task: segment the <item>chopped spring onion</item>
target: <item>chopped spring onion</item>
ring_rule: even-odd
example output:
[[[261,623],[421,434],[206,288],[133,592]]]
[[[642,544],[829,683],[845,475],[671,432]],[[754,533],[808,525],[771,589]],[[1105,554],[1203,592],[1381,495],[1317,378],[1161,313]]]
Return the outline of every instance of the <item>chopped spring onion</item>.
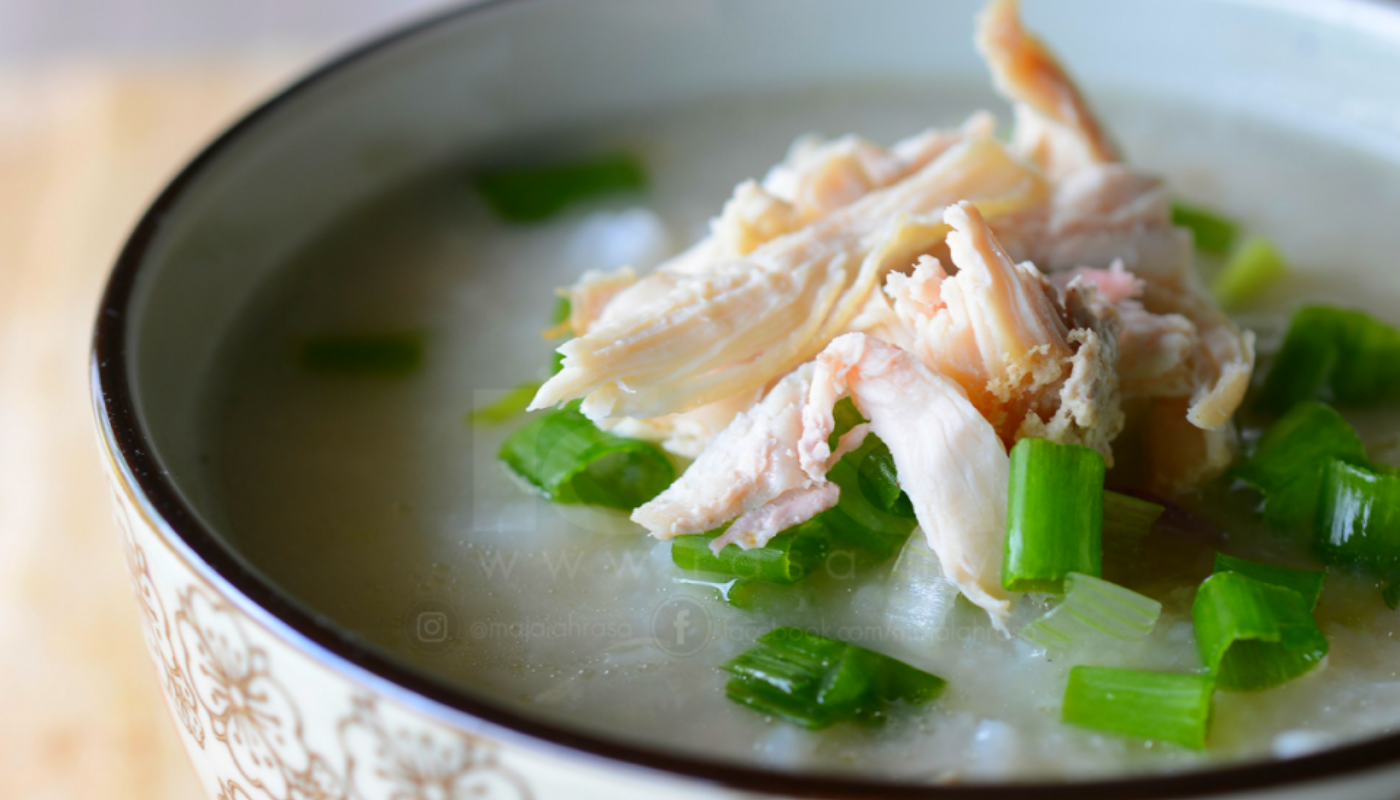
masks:
[[[539,167],[490,171],[478,175],[475,180],[476,188],[499,217],[510,222],[535,222],[547,219],[573,204],[607,194],[643,190],[647,184],[646,173],[639,161],[627,154],[614,154],[592,159]]]
[[[1300,534],[1310,533],[1315,525],[1325,463],[1331,458],[1361,462],[1366,458],[1365,447],[1351,426],[1332,407],[1316,402],[1299,403],[1268,430],[1260,440],[1252,457],[1234,467],[1232,472],[1264,495],[1263,515],[1266,522],[1276,530]]]
[[[680,536],[672,540],[671,552],[673,561],[679,568],[782,584],[792,584],[810,575],[821,566],[831,549],[831,537],[820,516],[779,533],[763,547],[745,550],[734,544],[728,545],[717,555],[710,550],[710,542],[722,534],[724,529],[704,534]]]
[[[1382,592],[1382,598],[1386,605],[1392,610],[1400,609],[1400,581],[1394,581],[1385,586]]]
[[[1096,577],[1071,572],[1064,580],[1066,595],[1061,603],[1021,631],[1022,638],[1053,651],[1063,652],[1103,639],[1132,641],[1143,638],[1152,631],[1160,614],[1162,604],[1152,599]]]
[[[862,455],[853,460],[859,472],[859,487],[865,497],[882,510],[909,517],[914,516],[911,504],[900,488],[892,455],[887,446],[871,433],[859,451]],[[833,408],[834,423],[833,431],[828,438],[828,444],[834,450],[842,436],[861,423],[867,422],[849,397],[841,399]],[[839,477],[827,476],[831,481],[842,483]]]
[[[1031,591],[1060,592],[1065,576],[1072,572],[1101,576],[1104,460],[1098,452],[1081,446],[1055,443],[1043,439],[1025,438],[1016,443],[1011,452],[1007,529],[1002,578],[1003,586],[1010,591]]]
[[[524,412],[537,392],[540,386],[539,382],[527,382],[508,391],[496,400],[472,411],[468,415],[468,423],[492,425],[503,423]]]
[[[1263,582],[1298,592],[1304,599],[1307,607],[1311,609],[1315,607],[1320,597],[1326,576],[1326,572],[1297,569],[1265,564],[1237,558],[1221,553],[1216,553],[1213,573],[1235,572]]]
[[[911,505],[894,481],[892,463],[888,470],[870,465],[889,457],[888,447],[871,433],[860,447],[847,454],[828,471],[827,478],[840,488],[840,498],[837,505],[818,516],[831,532],[835,543],[864,555],[862,563],[881,563],[897,554],[917,524]]]
[[[1165,507],[1159,504],[1111,491],[1105,491],[1103,498],[1102,546],[1105,569],[1109,563],[1124,568],[1133,563],[1144,539],[1151,531],[1153,526],[1165,511]]]
[[[1205,665],[1215,675],[1218,688],[1233,691],[1250,691],[1270,688],[1300,676],[1314,668],[1328,652],[1328,643],[1313,618],[1305,598],[1296,591],[1267,583],[1237,572],[1218,572],[1201,584],[1192,608],[1199,652]]]
[[[1309,306],[1296,311],[1282,346],[1264,382],[1258,401],[1260,409],[1273,414],[1284,414],[1294,403],[1317,398],[1347,406],[1361,406],[1400,402],[1400,331],[1360,311],[1324,306]]]
[[[1083,727],[1132,737],[1173,743],[1199,750],[1205,747],[1211,714],[1213,683],[1208,675],[1180,674],[1084,666],[1077,666],[1071,669],[1061,712],[1061,721]]]
[[[610,434],[599,429],[573,406],[546,413],[517,430],[503,444],[498,456],[510,469],[543,492],[546,498],[557,503],[595,505],[630,510],[648,501],[669,486],[674,477],[674,469],[664,454],[651,444]]]
[[[1319,503],[1318,530],[1314,544],[1319,556],[1328,564],[1376,569],[1389,573],[1400,569],[1400,471],[1383,466],[1348,463],[1335,458],[1327,461],[1322,482],[1322,495]]]
[[[379,377],[403,377],[416,372],[422,365],[424,354],[423,336],[415,331],[377,335],[325,335],[311,338],[303,343],[300,355],[300,365],[310,372]]]
[[[894,702],[921,704],[936,698],[946,686],[945,680],[878,653],[860,647],[788,627],[772,630],[758,638],[758,645],[719,667],[732,675],[725,689],[728,698],[761,712],[815,731],[843,721],[877,722],[883,719],[885,707]]]
[[[1212,293],[1221,307],[1228,311],[1242,307],[1252,302],[1255,298],[1287,275],[1288,271],[1287,263],[1276,247],[1266,239],[1256,237],[1247,240],[1229,260],[1212,285]]]
[[[1182,203],[1173,203],[1171,211],[1173,224],[1190,229],[1194,233],[1195,247],[1202,252],[1222,255],[1228,253],[1233,246],[1237,233],[1237,227],[1234,222],[1206,209]]]

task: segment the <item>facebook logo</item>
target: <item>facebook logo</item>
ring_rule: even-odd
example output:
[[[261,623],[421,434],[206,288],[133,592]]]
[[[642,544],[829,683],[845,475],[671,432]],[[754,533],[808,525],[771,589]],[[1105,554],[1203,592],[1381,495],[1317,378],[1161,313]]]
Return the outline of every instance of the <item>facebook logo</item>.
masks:
[[[673,656],[685,658],[697,654],[708,644],[711,634],[711,623],[708,612],[701,601],[688,595],[677,595],[669,598],[660,605],[653,614],[651,628],[652,638],[659,649]]]

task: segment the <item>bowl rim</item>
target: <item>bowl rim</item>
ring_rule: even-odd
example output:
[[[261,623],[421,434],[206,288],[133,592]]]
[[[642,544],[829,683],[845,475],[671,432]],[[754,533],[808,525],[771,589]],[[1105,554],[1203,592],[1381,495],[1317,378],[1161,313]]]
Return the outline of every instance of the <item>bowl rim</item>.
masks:
[[[190,159],[151,202],[120,249],[99,303],[90,356],[91,389],[100,431],[117,464],[134,480],[139,500],[158,516],[157,535],[194,556],[189,565],[203,578],[225,588],[224,594],[244,615],[276,621],[275,635],[353,682],[372,676],[377,690],[408,695],[394,698],[433,717],[445,718],[438,709],[423,706],[414,696],[520,736],[539,746],[733,790],[809,798],[967,800],[1089,800],[1205,797],[1345,777],[1400,763],[1400,733],[1367,739],[1295,758],[1254,761],[1175,773],[1079,781],[1037,781],[943,785],[866,779],[837,774],[786,772],[648,748],[537,719],[475,696],[426,671],[420,671],[362,643],[359,638],[311,612],[257,572],[247,569],[185,502],[159,461],[136,411],[128,367],[127,331],[130,305],[140,270],[170,213],[215,161],[250,131],[324,81],[373,56],[489,10],[526,5],[528,0],[467,0],[381,33],[323,60],[243,114]],[[1374,0],[1333,0],[1317,4],[1295,0],[1220,0],[1226,3],[1269,7],[1291,15],[1384,19],[1391,30],[1400,30],[1400,8]]]

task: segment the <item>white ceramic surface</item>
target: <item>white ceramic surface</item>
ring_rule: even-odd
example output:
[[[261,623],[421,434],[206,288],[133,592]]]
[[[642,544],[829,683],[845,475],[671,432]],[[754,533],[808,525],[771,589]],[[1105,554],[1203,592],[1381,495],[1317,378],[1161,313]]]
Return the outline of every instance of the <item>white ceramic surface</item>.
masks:
[[[353,55],[289,91],[231,130],[179,176],[137,229],[119,262],[99,317],[94,379],[96,408],[133,581],[151,653],[172,715],[209,795],[222,800],[317,798],[655,798],[791,796],[894,797],[1094,797],[1235,796],[1381,798],[1400,796],[1400,742],[1373,743],[1276,764],[1090,787],[884,787],[765,774],[646,753],[519,720],[371,652],[280,595],[214,535],[219,516],[199,471],[195,436],[205,364],[255,288],[332,218],[389,186],[496,141],[644,108],[740,91],[773,91],[833,81],[927,74],[985,80],[967,37],[978,2],[791,0],[505,0],[457,13]],[[1268,119],[1400,159],[1400,11],[1376,4],[1281,0],[1027,0],[1027,16],[1068,59],[1087,87],[1192,98],[1233,113]]]

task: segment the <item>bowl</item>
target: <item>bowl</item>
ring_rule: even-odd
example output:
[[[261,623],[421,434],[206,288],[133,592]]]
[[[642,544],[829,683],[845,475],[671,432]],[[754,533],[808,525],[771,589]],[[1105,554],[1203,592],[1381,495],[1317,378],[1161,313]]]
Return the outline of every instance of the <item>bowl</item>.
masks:
[[[1075,783],[928,785],[783,773],[722,763],[618,742],[533,719],[394,659],[284,594],[210,525],[196,442],[201,383],[229,326],[256,290],[313,234],[350,208],[403,181],[503,138],[742,91],[793,89],[840,80],[919,76],[986,81],[967,34],[979,2],[791,0],[595,0],[495,0],[454,9],[350,51],[317,69],[239,121],[190,162],[149,208],[120,254],[99,310],[91,369],[94,404],[128,565],[151,657],[178,733],[210,798],[225,800],[460,798],[556,799],[821,797],[840,798],[1181,798],[1253,796],[1355,798],[1394,797],[1400,789],[1400,734],[1294,758],[1176,774]],[[1346,0],[1063,0],[1031,3],[1026,14],[1069,61],[1087,87],[1186,99],[1393,158],[1400,154],[1400,7]]]

